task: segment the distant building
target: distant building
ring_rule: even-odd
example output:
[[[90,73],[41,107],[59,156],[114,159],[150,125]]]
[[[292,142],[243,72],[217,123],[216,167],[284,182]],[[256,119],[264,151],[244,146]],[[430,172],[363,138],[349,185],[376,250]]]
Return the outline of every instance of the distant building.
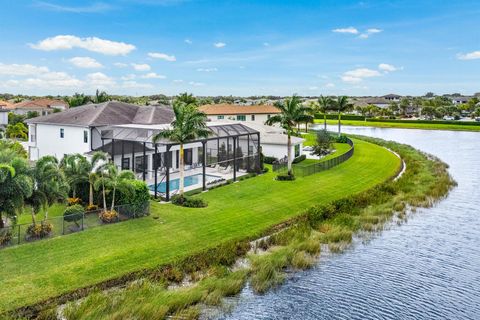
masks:
[[[451,100],[454,105],[457,105],[467,103],[471,98],[472,97],[462,96],[457,96],[455,97],[450,97]]]
[[[0,109],[6,110],[10,109],[13,105],[13,104],[7,101],[1,100],[0,101]]]
[[[401,100],[402,96],[395,94],[387,94],[387,95],[380,97],[382,98],[389,101],[396,102],[397,102]]]
[[[229,120],[252,122],[264,124],[266,120],[272,116],[280,113],[279,109],[272,105],[246,105],[224,104],[212,104],[201,106],[199,109],[205,113],[210,121]]]
[[[1,109],[0,110],[0,127],[9,125],[8,124],[8,116],[9,110]]]
[[[23,115],[29,112],[38,112],[39,115],[46,115],[52,113],[57,109],[63,111],[69,108],[67,103],[61,100],[55,99],[43,98],[29,101],[25,101],[11,105],[7,108],[13,113]]]

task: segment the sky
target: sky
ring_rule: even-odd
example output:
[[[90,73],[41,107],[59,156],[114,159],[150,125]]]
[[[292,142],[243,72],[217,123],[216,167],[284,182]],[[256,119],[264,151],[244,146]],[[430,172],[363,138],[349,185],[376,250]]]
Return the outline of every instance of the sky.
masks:
[[[92,94],[97,88],[112,94],[142,95],[157,94],[173,95],[182,92],[190,92],[196,95],[230,95],[239,96],[262,95],[381,95],[392,93],[407,95],[421,95],[427,92],[472,94],[480,91],[480,1],[409,0],[319,1],[283,1],[133,0],[104,1],[16,0],[0,0],[0,91],[18,94],[49,95],[81,93]]]

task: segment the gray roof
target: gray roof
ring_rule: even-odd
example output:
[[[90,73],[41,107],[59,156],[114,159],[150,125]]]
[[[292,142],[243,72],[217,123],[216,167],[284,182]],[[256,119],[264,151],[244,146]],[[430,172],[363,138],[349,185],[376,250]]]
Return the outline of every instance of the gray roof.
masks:
[[[89,127],[111,125],[130,124],[162,124],[171,123],[175,117],[173,111],[170,107],[164,106],[141,106],[120,102],[110,101],[105,103],[95,104],[90,104],[69,109],[65,111],[29,119],[25,122],[30,123],[57,124],[80,126],[87,126]]]

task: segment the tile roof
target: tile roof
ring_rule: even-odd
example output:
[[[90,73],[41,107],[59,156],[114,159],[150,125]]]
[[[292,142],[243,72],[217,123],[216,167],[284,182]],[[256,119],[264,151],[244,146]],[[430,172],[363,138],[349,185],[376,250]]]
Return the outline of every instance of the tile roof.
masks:
[[[204,105],[198,108],[208,115],[225,115],[248,114],[276,114],[281,112],[275,106],[271,105],[243,105],[227,104],[216,104]]]
[[[164,106],[141,106],[120,102],[111,101],[99,104],[90,104],[69,109],[65,111],[44,116],[33,118],[26,121],[28,123],[61,124],[77,126],[87,126],[91,127],[98,126],[128,124],[160,124],[171,123],[174,118],[174,114],[171,108]]]
[[[7,101],[1,100],[0,101],[0,109],[11,109],[13,106],[13,104]]]
[[[24,101],[14,104],[12,108],[16,109],[19,108],[51,108],[57,106],[63,106],[67,108],[68,108],[68,104],[64,101],[56,99],[42,98],[38,99],[28,101]]]

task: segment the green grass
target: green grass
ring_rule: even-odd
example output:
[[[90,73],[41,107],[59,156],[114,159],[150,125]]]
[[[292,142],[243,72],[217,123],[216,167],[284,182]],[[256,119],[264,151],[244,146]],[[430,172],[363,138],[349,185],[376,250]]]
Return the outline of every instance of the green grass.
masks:
[[[62,216],[67,205],[63,204],[55,204],[48,208],[48,218],[53,218],[57,217]],[[31,210],[29,207],[25,207],[22,213],[18,217],[18,224],[29,224],[32,222],[31,215]],[[36,216],[36,218],[37,222],[43,220],[45,216],[45,211],[42,209]]]
[[[367,190],[391,177],[399,168],[400,160],[383,147],[356,139],[355,152],[353,157],[346,162],[330,170],[288,182],[274,181],[275,173],[270,172],[264,175],[232,184],[198,195],[210,203],[207,208],[196,209],[180,207],[169,204],[151,203],[151,213],[161,217],[157,220],[149,217],[88,230],[70,235],[4,249],[0,251],[0,261],[2,268],[0,275],[0,312],[36,303],[84,287],[119,277],[128,273],[177,261],[207,248],[211,248],[228,241],[257,236],[272,226],[296,216],[314,204],[325,204],[338,199]]]
[[[295,167],[295,166],[302,167],[325,161],[343,154],[347,152],[351,148],[348,144],[344,143],[334,143],[333,146],[335,150],[334,152],[320,159],[306,159],[298,163],[292,165]],[[312,135],[313,134],[309,134],[308,136]]]
[[[342,125],[351,126],[381,127],[386,128],[399,128],[418,129],[441,130],[447,130],[470,131],[480,131],[480,126],[470,125],[462,125],[460,121],[459,124],[453,124],[431,123],[417,123],[413,120],[409,123],[387,122],[375,122],[355,120],[341,120]],[[327,120],[327,124],[334,125],[338,124],[338,121],[334,120]],[[323,119],[315,119],[315,123],[323,124]]]

